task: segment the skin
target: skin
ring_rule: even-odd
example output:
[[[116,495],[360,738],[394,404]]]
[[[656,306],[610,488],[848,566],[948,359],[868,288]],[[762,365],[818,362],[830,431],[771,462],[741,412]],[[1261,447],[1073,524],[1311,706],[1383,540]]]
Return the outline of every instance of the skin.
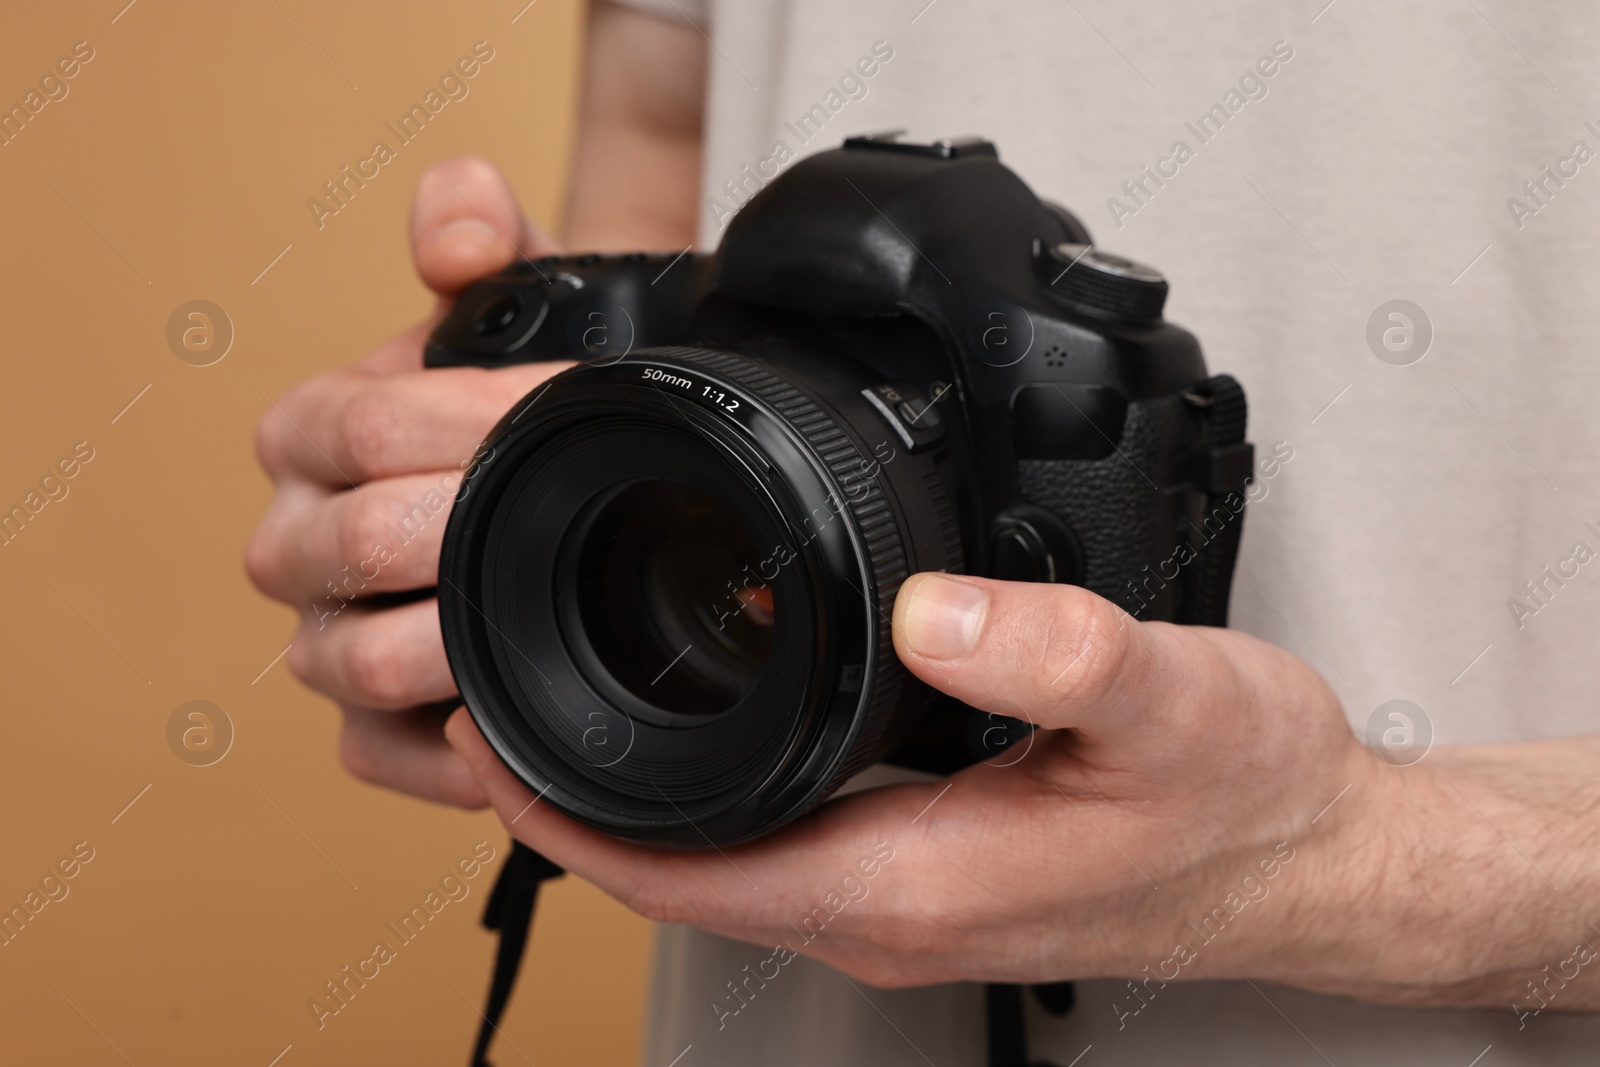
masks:
[[[1027,719],[1041,727],[1024,755],[1007,766],[976,765],[940,783],[898,785],[839,798],[784,831],[724,852],[665,853],[617,842],[545,807],[493,756],[464,709],[445,717],[456,691],[445,662],[434,599],[389,606],[375,596],[431,586],[445,519],[436,516],[341,609],[326,587],[371,554],[379,533],[460,468],[499,416],[563,365],[422,372],[420,346],[440,311],[358,361],[295,387],[262,417],[256,444],[277,496],[246,550],[246,569],[258,588],[301,613],[287,664],[301,680],[338,703],[344,717],[340,757],[360,779],[465,809],[492,805],[515,836],[645,916],[767,945],[784,944],[880,987],[961,979],[1038,981],[1097,976],[1251,977],[1388,1004],[1560,1010],[1600,1009],[1600,864],[1589,847],[1600,806],[1600,739],[1441,749],[1409,768],[1383,763],[1353,736],[1336,697],[1313,669],[1284,651],[1238,632],[1137,622],[1086,590],[920,574],[904,584],[894,608],[895,649],[924,681],[980,709]],[[588,68],[564,245],[589,250],[680,249],[691,242],[696,206],[706,43],[693,29],[601,4],[591,12]],[[523,217],[508,183],[483,159],[442,162],[421,179],[410,225],[418,275],[447,304],[453,293],[518,256],[556,252],[559,243]],[[826,905],[826,930],[807,940],[800,923]],[[861,857],[893,852],[864,880]]]

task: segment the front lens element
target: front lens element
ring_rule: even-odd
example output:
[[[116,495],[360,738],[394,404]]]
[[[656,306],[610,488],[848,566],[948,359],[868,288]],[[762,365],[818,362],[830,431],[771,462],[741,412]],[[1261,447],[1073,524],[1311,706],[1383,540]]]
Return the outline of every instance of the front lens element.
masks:
[[[582,633],[578,635],[612,679],[639,700],[673,714],[704,717],[727,711],[753,690],[772,649],[775,614],[773,591],[758,575],[764,562],[749,531],[733,511],[706,490],[674,481],[638,481],[602,499],[591,520],[575,524],[568,551],[576,556],[568,594],[574,601]]]
[[[894,657],[887,613],[896,585],[910,569],[960,567],[942,554],[920,559],[902,535],[903,504],[880,469],[894,453],[873,447],[886,432],[851,378],[835,397],[845,412],[830,413],[770,365],[731,351],[677,349],[637,352],[618,365],[568,370],[511,412],[495,430],[457,498],[441,552],[439,602],[445,648],[466,705],[495,751],[544,802],[586,823],[636,841],[692,848],[746,841],[798,816],[901,737],[927,704]],[[893,460],[912,492],[921,492],[930,475],[910,456]]]

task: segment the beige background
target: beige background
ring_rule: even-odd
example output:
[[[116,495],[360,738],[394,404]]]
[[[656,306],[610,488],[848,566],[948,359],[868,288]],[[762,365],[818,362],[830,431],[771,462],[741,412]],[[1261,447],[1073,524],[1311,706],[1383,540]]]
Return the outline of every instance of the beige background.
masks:
[[[86,439],[96,456],[0,555],[6,728],[0,747],[0,905],[19,904],[54,862],[86,839],[96,856],[0,955],[0,1058],[10,1063],[255,1065],[464,1062],[485,991],[493,940],[476,924],[494,872],[485,872],[319,1033],[306,1001],[370,946],[480,839],[505,849],[498,822],[405,800],[347,778],[336,760],[337,713],[273,663],[293,631],[290,611],[259,598],[241,573],[242,544],[270,495],[253,457],[251,432],[267,401],[304,376],[355,357],[425,312],[429,298],[411,274],[404,227],[413,182],[431,160],[479,151],[505,168],[534,219],[556,223],[569,144],[581,15],[577,0],[471,2],[256,0],[229,3],[99,0],[11,9],[0,42],[0,101],[9,109],[76,41],[89,40],[96,56],[0,155],[5,373],[0,394],[0,511],[20,502],[52,464]],[[631,1063],[637,1044],[649,926],[589,888],[567,879],[548,894],[498,1063]],[[464,100],[452,103],[319,233],[305,203],[481,39],[496,49]],[[196,297],[222,305],[237,329],[231,352],[211,367],[187,366],[168,350],[164,331],[173,308]],[[168,750],[165,731],[174,708],[196,698],[220,704],[237,730],[231,751],[213,767],[190,767]]]

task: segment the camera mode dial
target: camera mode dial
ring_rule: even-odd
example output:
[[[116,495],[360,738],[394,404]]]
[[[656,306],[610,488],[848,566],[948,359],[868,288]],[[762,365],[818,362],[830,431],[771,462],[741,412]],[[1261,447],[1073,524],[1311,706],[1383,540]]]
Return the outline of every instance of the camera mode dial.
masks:
[[[1055,294],[1078,309],[1096,315],[1134,323],[1159,322],[1168,292],[1168,282],[1159,271],[1138,262],[1083,244],[1061,243],[1044,248],[1038,258],[1040,276]]]

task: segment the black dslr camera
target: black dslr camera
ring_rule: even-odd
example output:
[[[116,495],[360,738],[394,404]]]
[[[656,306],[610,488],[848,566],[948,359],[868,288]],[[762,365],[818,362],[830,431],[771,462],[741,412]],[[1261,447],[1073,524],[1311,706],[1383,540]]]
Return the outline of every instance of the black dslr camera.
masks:
[[[626,839],[689,848],[733,843],[768,832],[813,808],[856,772],[880,759],[944,773],[980,760],[1011,761],[1032,727],[943,699],[903,669],[892,647],[890,616],[897,589],[912,572],[939,571],[1085,586],[1141,618],[1223,626],[1252,460],[1243,393],[1230,377],[1209,378],[1195,337],[1161,318],[1168,283],[1153,269],[1098,250],[1073,214],[1038,199],[984,141],[907,144],[891,136],[857,138],[797,163],[739,211],[715,255],[568,256],[520,263],[464,292],[425,349],[428,367],[578,361],[516,405],[492,432],[467,475],[449,522],[440,563],[439,602],[446,652],[469,711],[502,759],[541,797],[572,817]]]

